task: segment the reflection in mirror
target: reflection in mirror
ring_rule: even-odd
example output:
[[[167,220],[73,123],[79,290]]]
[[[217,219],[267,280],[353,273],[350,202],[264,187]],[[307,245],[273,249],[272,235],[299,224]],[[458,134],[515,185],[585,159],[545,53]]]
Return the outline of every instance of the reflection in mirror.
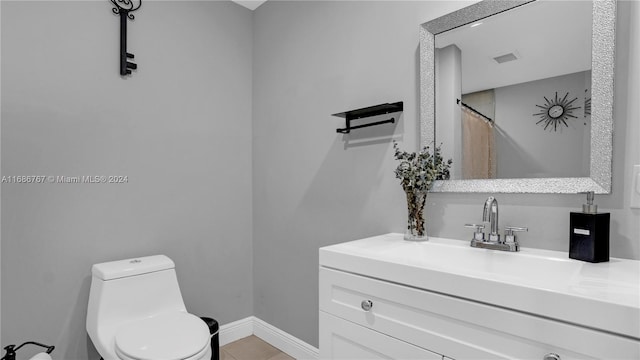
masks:
[[[441,144],[445,157],[453,158],[452,180],[436,182],[432,191],[459,192],[571,193],[586,191],[609,193],[611,189],[611,171],[613,116],[613,92],[616,0],[582,1],[509,0],[499,1],[487,0],[422,24],[420,33],[421,145]]]
[[[443,144],[444,156],[454,159],[451,179],[537,178],[560,177],[589,177],[590,129],[589,107],[591,82],[591,62],[592,4],[588,1],[536,1],[484,19],[435,35],[436,125],[435,141]]]

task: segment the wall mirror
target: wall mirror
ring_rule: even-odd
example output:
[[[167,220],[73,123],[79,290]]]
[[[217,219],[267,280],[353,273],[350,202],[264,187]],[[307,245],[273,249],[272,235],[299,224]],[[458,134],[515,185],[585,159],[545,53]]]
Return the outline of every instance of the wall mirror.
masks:
[[[431,190],[437,192],[545,193],[572,193],[588,191],[610,194],[611,184],[616,0],[574,1],[528,1],[489,1],[480,2],[423,24],[420,30],[421,146],[440,145],[444,156],[452,159],[451,180],[436,182]]]

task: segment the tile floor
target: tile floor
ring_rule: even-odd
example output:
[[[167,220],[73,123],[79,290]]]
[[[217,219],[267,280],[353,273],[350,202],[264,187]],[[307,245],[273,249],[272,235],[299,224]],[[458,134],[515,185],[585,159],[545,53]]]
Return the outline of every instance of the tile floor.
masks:
[[[228,344],[220,348],[220,360],[294,360],[294,359],[278,349],[265,342],[259,338],[253,335]]]

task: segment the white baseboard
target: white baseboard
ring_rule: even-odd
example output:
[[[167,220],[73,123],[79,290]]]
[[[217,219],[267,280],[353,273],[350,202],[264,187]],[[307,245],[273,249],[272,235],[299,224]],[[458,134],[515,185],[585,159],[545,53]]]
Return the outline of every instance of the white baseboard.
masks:
[[[235,341],[249,336],[253,334],[253,319],[255,318],[252,316],[230,323],[226,324],[220,326],[219,331],[219,341],[221,347],[227,344]]]
[[[299,360],[306,359],[319,359],[319,350],[305,342],[269,324],[258,318],[254,317],[254,335],[258,337],[292,357]]]
[[[219,341],[221,346],[248,336],[254,335],[292,357],[299,360],[306,359],[319,359],[319,350],[305,342],[277,328],[254,316],[252,316],[227,324],[221,326]]]

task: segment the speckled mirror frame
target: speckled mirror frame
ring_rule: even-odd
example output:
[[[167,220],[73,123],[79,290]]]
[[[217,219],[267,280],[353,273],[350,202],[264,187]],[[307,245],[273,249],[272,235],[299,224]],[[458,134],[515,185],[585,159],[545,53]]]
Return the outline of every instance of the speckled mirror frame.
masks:
[[[616,0],[593,0],[592,50],[592,93],[590,177],[470,180],[456,180],[436,181],[430,191],[435,192],[513,193],[572,193],[592,191],[598,194],[607,194],[611,192],[612,174],[613,110],[615,47]],[[531,2],[526,0],[486,0],[422,24],[420,30],[420,146],[432,146],[435,135],[435,72],[434,53],[435,35],[525,4]]]

